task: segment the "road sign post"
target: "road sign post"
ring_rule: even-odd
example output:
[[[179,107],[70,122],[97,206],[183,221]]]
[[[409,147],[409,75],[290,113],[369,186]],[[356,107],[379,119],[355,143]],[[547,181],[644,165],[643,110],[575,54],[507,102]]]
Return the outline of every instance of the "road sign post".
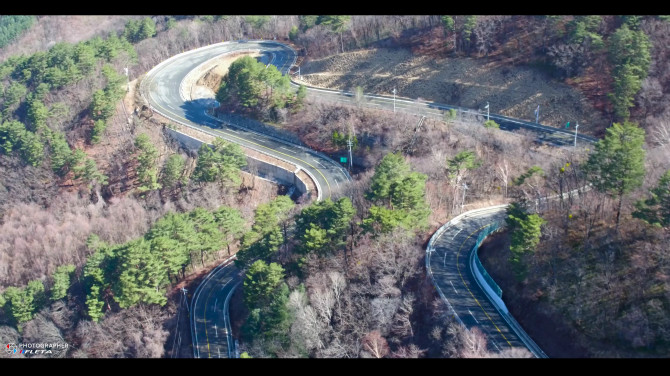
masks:
[[[393,93],[393,110],[395,114],[396,111],[395,99],[396,93],[396,89],[394,86]]]

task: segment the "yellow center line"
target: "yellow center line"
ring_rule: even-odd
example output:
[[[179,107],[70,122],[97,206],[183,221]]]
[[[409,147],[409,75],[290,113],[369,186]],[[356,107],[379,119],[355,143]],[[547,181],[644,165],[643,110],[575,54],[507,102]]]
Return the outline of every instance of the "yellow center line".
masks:
[[[222,130],[213,130],[233,138],[239,139],[251,144],[258,146],[301,162],[307,165],[317,171],[323,178],[327,185],[328,189],[329,198],[332,197],[331,189],[328,180],[322,172],[317,168],[311,164],[297,157],[289,155],[271,148],[240,137],[234,135],[226,132]],[[190,121],[173,112],[166,109],[157,102],[154,101],[156,105],[164,111],[179,119],[189,122]],[[150,89],[156,76],[157,70],[150,79],[150,81],[147,88]],[[162,71],[168,64],[165,66],[160,68]],[[149,96],[153,99],[151,95],[149,90]]]
[[[467,240],[473,235],[484,228],[492,225],[493,224],[488,224],[481,227],[470,234],[463,242],[459,248],[457,252],[457,256],[456,263],[458,272],[465,287],[478,305],[508,344],[511,347],[513,347],[509,340],[505,336],[489,315],[469,288],[461,272],[458,261],[459,259],[460,251]]]

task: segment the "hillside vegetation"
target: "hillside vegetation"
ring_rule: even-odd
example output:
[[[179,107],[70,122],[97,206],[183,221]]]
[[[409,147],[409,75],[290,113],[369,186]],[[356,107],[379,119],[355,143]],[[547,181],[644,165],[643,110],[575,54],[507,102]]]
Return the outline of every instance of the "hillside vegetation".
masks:
[[[16,39],[25,31],[31,27],[35,21],[35,16],[0,16],[0,49],[4,47]]]
[[[510,219],[510,252],[500,261],[511,282],[505,288],[540,306],[576,334],[576,344],[590,350],[589,356],[666,356],[669,301],[666,261],[669,157],[666,98],[668,18],[649,16],[254,16],[117,17],[92,26],[96,18],[43,18],[1,51],[0,80],[0,336],[2,343],[67,341],[73,348],[54,357],[158,357],[172,355],[180,286],[194,292],[198,279],[225,256],[237,252],[245,283],[231,302],[234,333],[247,357],[458,357],[529,356],[524,350],[490,354],[483,333],[456,325],[421,268],[425,243],[437,227],[464,210],[515,200]],[[354,49],[402,48],[407,62],[418,65],[387,68],[406,70],[408,81],[436,77],[429,59],[467,71],[469,58],[483,71],[495,70],[493,86],[526,83],[507,76],[521,72],[532,81],[551,77],[558,81],[519,97],[519,114],[543,97],[555,97],[550,113],[562,122],[561,116],[593,118],[592,134],[608,136],[595,147],[571,149],[542,146],[527,132],[508,133],[465,113],[448,112],[443,121],[321,101],[302,89],[294,93],[276,70],[264,69],[249,57],[233,62],[218,93],[224,111],[234,110],[272,123],[280,132],[291,132],[305,144],[338,159],[347,155],[346,140],[353,140],[353,180],[346,197],[309,204],[293,202],[274,185],[240,172],[245,162],[240,147],[219,141],[194,153],[181,150],[163,130],[171,125],[143,106],[136,87],[142,75],[158,63],[185,50],[219,42],[255,38],[289,40],[313,66],[336,60],[332,53],[367,55]],[[581,187],[591,182],[593,190],[540,208],[530,204],[535,198]],[[387,90],[379,67],[351,64],[350,68],[368,75],[374,90]],[[78,24],[82,29],[74,41],[62,37]],[[474,106],[487,96],[466,93]],[[565,83],[582,91],[580,95],[566,94]]]

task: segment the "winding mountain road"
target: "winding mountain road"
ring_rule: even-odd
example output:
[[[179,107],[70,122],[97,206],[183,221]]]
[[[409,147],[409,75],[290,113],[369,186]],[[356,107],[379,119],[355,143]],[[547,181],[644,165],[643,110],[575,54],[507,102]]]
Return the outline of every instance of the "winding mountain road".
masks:
[[[317,186],[318,198],[337,198],[351,179],[347,172],[337,163],[324,155],[300,146],[223,122],[207,114],[206,110],[215,104],[214,98],[203,98],[191,100],[184,89],[186,75],[204,63],[221,55],[256,50],[261,51],[261,58],[275,65],[282,73],[286,73],[295,60],[295,52],[287,46],[271,42],[252,42],[244,43],[228,42],[205,47],[177,55],[161,63],[148,72],[140,86],[141,94],[153,109],[170,120],[299,166],[313,177]],[[228,261],[212,271],[193,294],[190,309],[194,357],[217,358],[234,356],[235,352],[228,314],[227,303],[242,279],[232,262]]]
[[[222,121],[207,114],[206,110],[217,104],[213,97],[191,100],[184,87],[185,79],[190,72],[209,61],[222,55],[250,51],[258,51],[262,62],[275,65],[283,74],[287,74],[295,63],[296,53],[290,46],[271,41],[248,41],[244,42],[223,42],[179,54],[159,64],[147,73],[140,85],[141,95],[155,111],[175,122],[297,165],[309,173],[317,185],[318,199],[338,197],[344,193],[344,188],[352,178],[339,164],[321,153]],[[472,216],[461,222],[459,226],[446,226],[434,242],[435,248],[427,252],[426,264],[440,294],[453,309],[463,324],[469,327],[477,324],[487,335],[491,346],[499,351],[509,346],[528,346],[528,338],[521,336],[496,305],[491,303],[472,274],[470,259],[472,247],[479,231],[499,219],[504,212],[499,210],[480,216]],[[241,282],[240,272],[229,259],[210,272],[192,296],[190,312],[194,357],[216,358],[234,357],[236,353],[228,315],[228,303],[233,291]],[[442,119],[446,110],[452,109],[480,116],[486,116],[479,111],[432,102],[418,101],[407,98],[378,95],[365,95],[360,106],[387,109]],[[490,118],[496,120],[504,130],[528,129],[538,133],[541,140],[558,145],[573,145],[574,134],[564,130],[490,113]],[[327,100],[351,104],[357,101],[350,92],[306,86],[309,94]],[[592,143],[598,139],[584,135],[577,135],[578,143]],[[537,355],[541,350],[530,348]],[[292,80],[291,84],[296,87],[299,83]]]
[[[525,332],[510,314],[502,301],[494,297],[492,292],[486,293],[486,288],[475,275],[474,260],[477,249],[474,249],[479,234],[496,223],[505,220],[505,205],[470,211],[456,217],[443,226],[432,238],[426,252],[426,267],[440,296],[444,299],[457,320],[467,328],[479,327],[487,338],[489,351],[500,352],[505,349],[516,347],[529,349],[534,356],[543,358],[547,356]]]

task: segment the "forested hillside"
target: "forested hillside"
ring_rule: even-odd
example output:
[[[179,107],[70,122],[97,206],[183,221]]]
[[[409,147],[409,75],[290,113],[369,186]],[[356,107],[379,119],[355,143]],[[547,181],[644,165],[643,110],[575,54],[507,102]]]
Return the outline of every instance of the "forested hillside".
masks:
[[[23,32],[31,27],[35,21],[35,16],[0,16],[0,48],[4,47],[19,37]]]
[[[234,334],[245,357],[527,357],[525,350],[490,353],[483,333],[455,324],[422,267],[426,244],[435,229],[462,211],[511,201],[508,223],[509,245],[493,267],[505,284],[510,306],[535,307],[570,329],[579,348],[589,348],[588,356],[667,356],[670,298],[667,263],[670,151],[667,101],[670,22],[662,16],[117,16],[105,20],[66,16],[0,20],[8,44],[0,52],[0,339],[3,343],[65,341],[72,346],[57,357],[173,357],[180,287],[194,291],[203,275],[229,255],[235,254],[245,279],[231,303]],[[241,147],[219,140],[192,153],[182,149],[164,132],[171,124],[144,105],[136,89],[144,74],[155,65],[180,52],[218,42],[262,38],[288,43],[299,52],[298,63],[370,48],[402,48],[417,57],[470,58],[486,66],[512,70],[518,65],[543,73],[534,76],[572,86],[604,120],[588,130],[604,140],[587,148],[558,148],[538,143],[533,132],[503,132],[496,124],[460,111],[447,111],[441,120],[368,108],[358,87],[353,105],[325,101],[289,86],[289,78],[247,56],[232,63],[216,95],[222,110],[262,120],[337,160],[348,155],[347,141],[352,140],[353,180],[342,198],[317,202],[292,201],[279,186],[240,171],[247,164]],[[535,198],[589,185],[591,189],[580,196],[534,206]]]

